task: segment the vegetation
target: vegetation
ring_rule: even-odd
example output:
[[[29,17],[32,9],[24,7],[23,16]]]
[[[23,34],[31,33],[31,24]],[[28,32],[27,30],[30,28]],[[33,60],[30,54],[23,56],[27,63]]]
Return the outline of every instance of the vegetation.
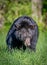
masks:
[[[0,28],[0,65],[47,65],[47,27],[46,29],[47,25],[47,23],[45,28],[45,25],[42,21],[40,24],[38,19],[37,22],[37,23],[39,27],[39,37],[36,48],[36,52],[34,52],[30,50],[29,51],[28,47],[24,53],[23,50],[20,50],[16,49],[12,51],[14,52],[10,53],[6,48],[7,48],[6,41],[6,36],[9,29],[14,20],[18,17],[22,15],[26,15],[31,16],[32,12],[31,7],[31,0],[25,0],[27,1],[23,0],[25,1],[21,0],[22,1],[18,0],[4,0],[6,1],[0,0],[0,19],[1,23],[3,18],[4,22],[3,20],[4,24],[2,28]],[[42,17],[45,18],[45,14],[47,11],[47,6],[46,8],[47,4],[47,0],[44,0],[43,3],[44,6],[45,4],[45,7],[43,7],[43,13]]]
[[[5,42],[7,31],[9,31],[5,28],[1,31],[0,32],[0,65],[47,65],[47,31],[43,31],[45,32],[41,31],[39,33],[39,37],[36,49],[36,52],[34,52],[28,49],[27,48],[25,52],[21,51],[23,50],[19,50],[17,49],[13,50],[13,52],[11,53],[7,50],[6,49],[7,45],[6,47],[6,40]]]

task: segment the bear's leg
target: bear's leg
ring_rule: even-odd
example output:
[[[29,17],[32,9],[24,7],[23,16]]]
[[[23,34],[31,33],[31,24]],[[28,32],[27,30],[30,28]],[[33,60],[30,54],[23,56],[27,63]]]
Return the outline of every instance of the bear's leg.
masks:
[[[24,44],[23,46],[23,50],[25,51],[26,50],[26,46]]]
[[[8,37],[7,41],[6,41],[8,46],[8,50],[11,50],[12,48],[12,37],[10,37],[12,36]]]

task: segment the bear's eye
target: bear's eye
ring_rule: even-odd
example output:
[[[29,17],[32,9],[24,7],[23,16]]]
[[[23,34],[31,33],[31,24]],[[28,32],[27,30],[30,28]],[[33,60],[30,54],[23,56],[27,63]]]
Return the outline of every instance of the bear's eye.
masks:
[[[30,29],[34,30],[35,26],[36,25],[30,25],[29,28],[32,28]]]
[[[16,25],[12,26],[17,30],[17,26]]]
[[[21,27],[20,25],[15,25],[15,27],[18,31]]]
[[[17,28],[16,24],[15,27]]]

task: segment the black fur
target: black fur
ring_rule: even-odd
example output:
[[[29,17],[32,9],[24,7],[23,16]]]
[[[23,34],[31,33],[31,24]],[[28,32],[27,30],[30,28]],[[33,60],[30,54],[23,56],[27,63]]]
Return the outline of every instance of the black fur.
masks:
[[[18,49],[23,48],[24,51],[26,48],[27,47],[31,48],[29,49],[35,50],[36,49],[36,45],[39,34],[38,26],[37,25],[35,21],[31,18],[27,16],[22,16],[18,18],[17,18],[12,25],[7,35],[6,39],[7,45],[9,49],[16,48],[17,46]],[[25,43],[26,38],[30,38],[30,44],[29,47],[27,43],[27,45]],[[29,43],[27,41],[26,42]]]

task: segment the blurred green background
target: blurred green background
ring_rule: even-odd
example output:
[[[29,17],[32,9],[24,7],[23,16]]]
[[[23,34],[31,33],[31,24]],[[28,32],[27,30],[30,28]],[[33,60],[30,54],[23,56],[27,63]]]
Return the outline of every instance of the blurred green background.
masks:
[[[0,65],[47,65],[47,0],[42,0],[44,1],[40,0],[0,0]],[[15,19],[19,17],[19,16],[23,16],[21,15],[26,15],[31,17],[35,20],[38,25],[39,29],[39,36],[36,48],[36,52],[34,52],[28,49],[27,48],[25,52],[21,51],[23,50],[19,50],[17,49],[13,50],[13,52],[11,53],[7,50],[5,49],[7,48],[6,41],[6,36],[8,31]]]

